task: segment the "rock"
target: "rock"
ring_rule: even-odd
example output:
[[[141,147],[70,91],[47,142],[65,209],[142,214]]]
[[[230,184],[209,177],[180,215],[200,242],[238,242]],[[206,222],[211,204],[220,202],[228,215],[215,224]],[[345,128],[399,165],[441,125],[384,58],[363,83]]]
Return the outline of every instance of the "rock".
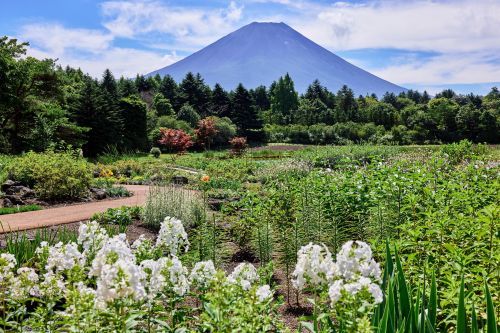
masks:
[[[4,207],[13,207],[14,205],[11,200],[7,199],[9,198],[5,198],[4,197],[3,202]]]
[[[11,207],[14,205],[23,205],[26,203],[22,200],[21,196],[17,195],[5,195],[3,199],[4,199],[4,203],[6,200],[9,201],[11,204],[10,208]]]
[[[19,196],[22,198],[30,198],[35,197],[35,191],[27,187],[19,185],[14,185],[16,186],[11,186],[4,191],[8,195],[14,195]]]
[[[91,194],[92,192],[92,197],[97,200],[102,200],[106,198],[107,196],[107,194],[105,190],[104,189],[96,188],[90,188]]]
[[[7,192],[8,189],[14,186],[17,186],[22,185],[19,182],[15,181],[9,179],[2,184],[0,188],[2,192]]]
[[[207,201],[207,203],[210,209],[214,211],[220,211],[222,207],[222,205],[227,201],[225,200],[209,198]]]
[[[181,176],[173,176],[172,179],[172,183],[178,185],[184,185],[188,184],[189,181],[187,177]]]

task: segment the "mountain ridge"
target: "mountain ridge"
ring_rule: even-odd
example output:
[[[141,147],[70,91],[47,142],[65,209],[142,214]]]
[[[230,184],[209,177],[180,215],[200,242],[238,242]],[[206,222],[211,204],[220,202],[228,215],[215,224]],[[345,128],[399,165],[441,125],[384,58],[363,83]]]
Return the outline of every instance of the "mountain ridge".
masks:
[[[289,73],[295,83],[296,90],[303,93],[316,78],[330,90],[335,91],[341,88],[344,84],[350,87],[357,94],[364,95],[374,93],[380,96],[387,92],[400,93],[406,89],[382,79],[350,63],[323,47],[304,36],[284,23],[260,22],[253,22],[228,34],[202,49],[175,63],[150,73],[148,75],[170,75],[177,81],[181,81],[188,72],[200,73],[207,83],[211,85],[218,83],[226,89],[234,89],[240,81],[246,88],[254,88],[260,85],[268,86],[279,77]]]

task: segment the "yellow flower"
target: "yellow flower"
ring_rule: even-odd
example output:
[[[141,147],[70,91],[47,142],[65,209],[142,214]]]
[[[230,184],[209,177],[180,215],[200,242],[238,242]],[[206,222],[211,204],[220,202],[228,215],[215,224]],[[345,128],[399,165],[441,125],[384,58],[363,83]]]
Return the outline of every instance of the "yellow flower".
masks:
[[[204,182],[208,182],[210,181],[210,177],[208,175],[204,175],[201,177],[201,181]]]
[[[109,178],[113,176],[113,174],[112,170],[108,169],[102,169],[100,172],[100,177]]]

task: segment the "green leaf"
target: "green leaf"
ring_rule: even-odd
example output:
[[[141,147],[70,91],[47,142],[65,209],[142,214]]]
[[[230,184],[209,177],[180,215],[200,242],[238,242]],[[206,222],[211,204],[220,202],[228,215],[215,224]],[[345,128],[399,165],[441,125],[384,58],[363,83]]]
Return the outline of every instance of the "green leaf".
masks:
[[[394,299],[393,292],[392,283],[389,279],[388,294],[386,301],[386,306],[385,306],[383,315],[378,327],[378,333],[383,333],[390,332],[390,330],[388,330],[388,322],[389,318],[390,306],[391,302],[393,304]]]
[[[305,328],[309,331],[313,333],[315,333],[315,331],[314,324],[311,322],[300,322],[300,326]]]
[[[457,329],[456,333],[466,333],[467,327],[466,319],[465,298],[464,285],[464,281],[463,274],[462,276],[459,295],[459,300],[457,316],[457,323],[456,325]]]
[[[476,313],[474,304],[472,304],[472,308],[471,325],[471,333],[479,333],[478,323]]]
[[[396,249],[395,254],[397,270],[398,283],[399,297],[399,304],[401,313],[403,318],[407,318],[409,315],[411,309],[410,304],[410,299],[408,289],[400,260]]]
[[[436,327],[437,307],[437,288],[434,271],[432,275],[431,286],[428,308],[428,313],[429,321],[433,329],[437,328]]]
[[[495,309],[487,283],[485,281],[485,291],[487,303],[487,333],[497,333],[497,327],[495,315]]]

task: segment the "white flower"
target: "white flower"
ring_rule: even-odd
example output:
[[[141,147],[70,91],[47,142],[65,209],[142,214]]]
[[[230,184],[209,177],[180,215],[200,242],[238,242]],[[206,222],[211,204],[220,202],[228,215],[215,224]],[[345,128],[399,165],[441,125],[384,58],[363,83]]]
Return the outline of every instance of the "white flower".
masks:
[[[383,300],[383,293],[379,285],[377,284],[372,283],[368,286],[368,290],[374,299],[374,303],[377,304],[381,303]]]
[[[259,301],[259,302],[263,302],[272,297],[273,293],[270,288],[270,286],[266,284],[259,287],[256,291],[256,295]]]
[[[17,276],[12,282],[10,289],[11,295],[14,300],[20,301],[24,299],[29,296],[38,297],[41,295],[39,287],[38,288],[39,277],[33,268],[22,267],[17,270]]]
[[[339,273],[345,280],[356,280],[360,274],[365,277],[371,277],[378,281],[381,279],[381,273],[379,265],[372,258],[372,252],[369,245],[360,241],[347,241],[342,247],[337,256],[337,265]]]
[[[95,296],[96,292],[95,290],[87,286],[82,282],[81,281],[74,284],[74,288],[78,291],[80,295],[85,296],[86,296],[90,295]]]
[[[48,255],[46,267],[46,271],[54,271],[59,272],[69,270],[78,265],[84,265],[84,259],[83,255],[79,252],[77,243],[72,243],[64,244],[60,242],[55,245],[48,248]]]
[[[330,286],[328,292],[329,297],[331,301],[331,305],[334,306],[339,299],[340,299],[342,295],[343,285],[343,281],[341,280],[335,280]]]
[[[78,231],[78,236],[77,243],[82,246],[84,250],[83,252],[84,256],[92,258],[95,253],[105,244],[109,237],[106,230],[100,226],[98,222],[92,221],[84,224],[80,224]]]
[[[100,276],[104,267],[107,265],[111,265],[119,260],[133,264],[135,263],[135,257],[132,252],[126,240],[126,234],[120,234],[111,238],[107,239],[105,243],[102,247],[97,253],[92,265],[91,269],[89,273],[92,276]]]
[[[211,260],[205,261],[197,262],[193,268],[190,275],[189,279],[191,284],[202,288],[206,288],[210,283],[213,279],[216,273],[216,271],[213,263]]]
[[[183,246],[186,252],[189,246],[188,236],[181,221],[175,218],[171,217],[166,217],[162,223],[160,229],[156,243],[157,247],[167,250],[168,254],[172,256],[176,256],[178,252]]]
[[[298,257],[297,263],[294,271],[292,274],[293,277],[292,282],[295,288],[300,290],[304,288],[306,284],[313,286],[319,286],[327,284],[337,272],[337,268],[327,247],[323,245],[321,246],[310,243],[307,245],[302,247],[297,253]]]
[[[174,256],[169,258],[165,257],[159,259],[153,269],[150,281],[149,289],[152,296],[154,296],[160,293],[169,292],[173,292],[179,296],[183,296],[189,289],[188,273],[187,268],[185,268],[177,257]]]
[[[241,287],[245,290],[249,290],[252,283],[258,280],[257,270],[252,264],[246,263],[241,263],[237,266],[236,266],[232,273],[228,276],[227,281],[232,284],[236,284],[239,283]]]
[[[0,283],[3,282],[8,281],[11,277],[12,279],[13,275],[12,271],[16,265],[17,263],[15,256],[9,253],[2,253],[0,256]]]
[[[60,298],[64,293],[66,289],[66,286],[60,275],[55,274],[51,272],[48,272],[43,275],[43,281],[39,284],[40,290],[40,295],[45,298],[54,299]]]
[[[112,263],[105,263],[99,273],[97,281],[96,299],[96,303],[109,302],[119,299],[130,297],[136,300],[143,299],[146,295],[144,287],[142,283],[144,279],[144,274],[142,270],[130,260],[120,258]]]

